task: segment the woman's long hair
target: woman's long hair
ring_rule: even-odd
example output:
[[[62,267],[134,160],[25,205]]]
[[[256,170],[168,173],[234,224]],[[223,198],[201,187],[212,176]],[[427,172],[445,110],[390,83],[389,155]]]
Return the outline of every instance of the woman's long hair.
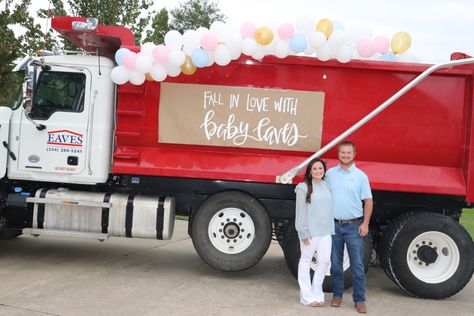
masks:
[[[319,158],[314,158],[308,163],[304,176],[304,181],[306,184],[308,189],[306,197],[306,201],[307,203],[311,203],[311,196],[313,191],[312,180],[311,171],[312,167],[316,162],[320,162],[323,166],[324,172],[323,179],[325,178],[326,170],[326,163],[322,160]]]

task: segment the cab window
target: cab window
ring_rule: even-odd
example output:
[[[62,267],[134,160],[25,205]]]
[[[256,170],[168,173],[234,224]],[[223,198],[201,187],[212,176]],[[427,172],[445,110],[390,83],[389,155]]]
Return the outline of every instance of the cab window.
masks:
[[[47,119],[55,112],[82,112],[84,108],[85,78],[85,75],[81,73],[72,73],[48,71],[44,71],[39,76],[34,95],[32,107],[29,116],[33,119]]]

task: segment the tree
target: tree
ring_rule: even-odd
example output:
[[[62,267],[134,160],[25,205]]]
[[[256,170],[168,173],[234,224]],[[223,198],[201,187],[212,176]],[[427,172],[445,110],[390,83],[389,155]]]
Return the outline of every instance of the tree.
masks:
[[[153,17],[151,25],[151,30],[146,30],[146,35],[145,42],[150,42],[154,43],[159,44],[164,42],[164,38],[166,34],[169,30],[169,15],[167,9],[163,8]]]
[[[129,27],[135,35],[135,45],[141,43],[145,28],[149,25],[150,19],[154,12],[155,11],[148,12],[153,2],[152,0],[67,0],[68,5],[70,6],[72,15],[77,16],[98,18],[100,24],[107,25],[117,25]]]
[[[205,27],[209,28],[214,21],[220,21],[225,22],[226,16],[220,12],[220,10],[217,5],[213,0],[189,0],[182,3],[176,8],[171,11],[172,20],[169,28],[179,31],[182,33],[187,30],[194,29],[201,27]]]
[[[4,3],[6,9],[0,12],[0,26],[1,30],[0,35],[0,105],[7,105],[17,92],[21,79],[15,74],[11,72],[16,61],[26,55],[30,55],[44,46],[44,38],[39,24],[35,23],[34,19],[28,12],[31,2],[30,0],[24,0],[19,4],[14,4],[14,0],[6,0]],[[16,28],[17,34],[14,33]]]
[[[45,37],[45,49],[52,50],[50,49],[62,47],[69,50],[78,50],[77,46],[67,41],[65,41],[60,37],[58,37],[56,32],[52,29],[49,30]],[[51,19],[56,16],[63,16],[67,15],[64,5],[62,0],[51,0],[51,6],[47,9],[40,9],[38,13],[39,18],[47,19]]]

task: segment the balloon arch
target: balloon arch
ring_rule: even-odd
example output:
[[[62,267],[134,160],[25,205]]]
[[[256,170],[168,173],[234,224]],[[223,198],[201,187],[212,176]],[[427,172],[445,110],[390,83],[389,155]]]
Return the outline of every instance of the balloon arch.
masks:
[[[414,61],[414,57],[406,53],[412,42],[410,35],[405,32],[397,32],[390,39],[386,36],[382,35],[373,36],[371,29],[367,27],[356,27],[346,29],[340,21],[325,19],[315,20],[310,17],[302,16],[296,20],[295,24],[285,23],[257,27],[254,23],[248,22],[242,24],[239,28],[219,21],[212,23],[209,29],[201,27],[196,30],[187,30],[182,34],[174,30],[170,31],[165,35],[164,44],[156,45],[150,42],[142,44],[139,54],[121,47],[115,54],[115,59],[118,66],[113,69],[111,75],[112,81],[119,85],[129,82],[135,85],[141,85],[146,80],[164,81],[167,76],[175,77],[181,74],[192,75],[200,68],[207,67],[215,64],[224,66],[237,59],[243,54],[258,60],[262,59],[265,55],[273,55],[279,58],[284,58],[290,55],[296,55],[303,54],[317,58],[322,61],[334,59],[342,63],[348,63],[352,58],[373,59],[385,61]]]

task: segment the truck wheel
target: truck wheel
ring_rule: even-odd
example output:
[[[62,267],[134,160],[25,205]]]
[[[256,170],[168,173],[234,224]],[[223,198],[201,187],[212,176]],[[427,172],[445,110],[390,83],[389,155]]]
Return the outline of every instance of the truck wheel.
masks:
[[[289,226],[285,237],[283,250],[287,266],[296,279],[297,278],[298,272],[298,266],[300,255],[300,248],[299,239],[295,228],[294,221],[292,221]],[[349,257],[346,249],[345,248],[344,253],[343,270],[344,268],[344,285],[347,290],[352,284]],[[370,235],[364,238],[364,259],[365,273],[368,270],[371,257],[372,247],[373,247]],[[330,277],[330,265],[323,283],[323,292],[332,292],[332,280]],[[311,278],[315,268],[316,262],[316,256],[314,256],[311,266]]]
[[[270,218],[262,204],[255,198],[245,193],[236,191],[227,191],[215,195],[206,200],[192,217],[192,241],[197,252],[203,260],[214,268],[224,271],[237,271],[249,268],[258,263],[266,252],[270,244],[272,231]]]
[[[1,232],[0,233],[0,240],[6,240],[15,238],[21,235],[22,234],[22,230],[10,230],[8,229]]]
[[[440,214],[423,212],[415,213],[410,212],[395,219],[383,233],[380,254],[382,267],[389,277],[403,290],[411,295],[423,298],[439,299],[449,297],[460,291],[471,279],[474,269],[474,244],[470,235],[462,226],[449,217]]]

